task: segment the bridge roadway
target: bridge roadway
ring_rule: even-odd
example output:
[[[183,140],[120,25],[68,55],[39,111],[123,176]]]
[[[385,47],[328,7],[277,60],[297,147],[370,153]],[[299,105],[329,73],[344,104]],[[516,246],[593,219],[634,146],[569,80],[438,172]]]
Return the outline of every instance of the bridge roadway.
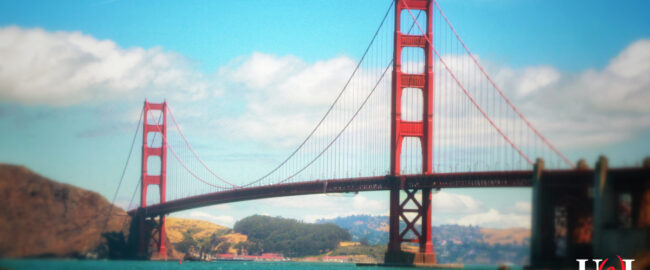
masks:
[[[532,186],[533,171],[488,171],[484,172],[440,173],[421,175],[381,176],[309,181],[242,188],[205,194],[169,201],[129,211],[130,215],[141,214],[148,216],[153,216],[212,205],[267,198],[315,194],[389,190],[398,185],[400,189],[427,188],[437,189],[444,188],[485,187],[528,187]],[[546,170],[542,172],[542,180],[562,185],[593,185],[594,170]],[[608,173],[626,173],[626,169],[612,169]]]

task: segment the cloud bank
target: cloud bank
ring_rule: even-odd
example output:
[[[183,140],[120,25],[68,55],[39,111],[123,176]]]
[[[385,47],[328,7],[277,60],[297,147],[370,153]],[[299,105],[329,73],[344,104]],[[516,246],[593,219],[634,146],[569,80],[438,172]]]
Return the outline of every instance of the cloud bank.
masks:
[[[344,83],[356,64],[354,60],[344,56],[310,63],[293,56],[279,56],[257,52],[235,59],[211,75],[198,71],[188,59],[179,54],[156,47],[147,49],[138,47],[123,48],[110,40],[101,40],[79,32],[47,31],[37,28],[24,28],[9,26],[0,29],[0,99],[11,103],[59,106],[67,106],[89,101],[104,101],[161,97],[197,101],[215,93],[226,92],[243,99],[243,108],[235,115],[227,115],[218,120],[220,126],[225,126],[223,133],[268,144],[290,145],[301,140],[324,112]],[[577,73],[564,72],[550,66],[534,66],[517,69],[488,62],[488,73],[493,74],[498,84],[544,134],[561,147],[589,147],[609,145],[635,137],[650,128],[650,65],[650,40],[643,39],[632,43],[610,61],[609,65],[600,70],[592,69]]]
[[[650,128],[650,75],[650,40],[640,40],[631,44],[616,56],[602,70],[591,69],[578,73],[565,72],[550,66],[532,66],[516,69],[488,62],[488,73],[493,75],[497,83],[540,131],[548,136],[553,143],[563,148],[597,147],[611,145],[635,137]],[[343,57],[308,64],[291,56],[278,56],[260,53],[255,53],[221,69],[220,75],[229,86],[244,94],[246,98],[246,108],[242,114],[226,123],[240,131],[246,131],[247,138],[263,142],[280,142],[294,143],[300,140],[320,117],[332,100],[354,65],[353,60]],[[278,126],[287,127],[279,132]]]
[[[27,104],[62,106],[78,104],[87,101],[100,101],[150,96],[182,97],[188,99],[204,98],[210,89],[211,84],[206,75],[194,69],[190,61],[178,54],[164,51],[161,47],[146,49],[137,47],[131,48],[122,48],[110,40],[99,40],[91,36],[78,32],[67,32],[63,31],[49,32],[39,28],[24,28],[9,26],[0,29],[0,95],[0,99],[6,101]]]
[[[334,99],[354,69],[356,63],[353,59],[343,56],[313,63],[307,63],[302,60],[292,56],[278,56],[256,52],[249,56],[241,58],[220,69],[219,74],[225,91],[235,91],[246,98],[246,102],[244,112],[233,118],[229,117],[221,120],[221,125],[228,127],[227,132],[240,135],[244,139],[250,139],[271,144],[288,145],[294,144],[302,139],[311,130]]]
[[[491,73],[495,75],[497,82],[541,131],[546,134],[560,147],[590,147],[610,145],[633,138],[650,128],[650,73],[650,40],[642,39],[631,44],[611,60],[607,66],[600,70],[590,69],[577,74],[560,71],[552,67],[546,66],[528,67],[521,69],[514,69],[506,67],[491,67]]]

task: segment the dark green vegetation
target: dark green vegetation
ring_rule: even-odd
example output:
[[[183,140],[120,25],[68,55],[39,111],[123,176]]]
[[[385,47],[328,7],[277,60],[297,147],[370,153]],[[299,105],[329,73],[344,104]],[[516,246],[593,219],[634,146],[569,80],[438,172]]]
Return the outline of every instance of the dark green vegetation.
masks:
[[[230,232],[230,230],[224,230],[213,233],[208,237],[206,237],[195,239],[192,237],[193,233],[189,230],[186,230],[183,234],[183,240],[173,245],[176,250],[184,254],[186,259],[204,259],[204,255],[212,253],[228,253],[229,249],[232,245],[227,239],[223,237],[226,233]]]
[[[384,259],[384,255],[387,249],[386,245],[374,245],[360,244],[362,245],[339,247],[327,255],[332,256],[348,256],[361,255],[365,255],[377,262],[382,262]]]
[[[313,224],[305,223],[290,219],[257,215],[242,219],[234,225],[234,231],[247,235],[249,239],[247,245],[256,245],[264,252],[277,252],[289,257],[299,257],[323,254],[335,249],[341,241],[347,241],[352,238],[348,231],[334,224]]]

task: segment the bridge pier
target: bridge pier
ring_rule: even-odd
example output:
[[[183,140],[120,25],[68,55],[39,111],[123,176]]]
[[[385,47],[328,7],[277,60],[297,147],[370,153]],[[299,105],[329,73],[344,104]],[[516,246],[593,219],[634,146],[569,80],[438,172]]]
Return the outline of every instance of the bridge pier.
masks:
[[[409,265],[413,264],[424,265],[424,264],[431,265],[436,263],[436,259],[432,239],[431,213],[432,207],[431,198],[432,200],[431,189],[413,189],[404,187],[404,177],[393,178],[393,186],[390,192],[389,238],[388,249],[385,255],[385,263],[389,265]],[[419,245],[417,252],[402,251],[402,243],[415,243]],[[403,189],[406,194],[406,198],[402,201],[400,196]],[[419,231],[416,224],[418,220],[420,222]],[[399,226],[401,222],[405,225],[403,229]],[[413,218],[409,218],[410,214],[415,214]],[[407,208],[410,203],[414,208]],[[419,192],[421,197],[417,198]]]
[[[598,162],[594,176],[594,208],[593,219],[594,225],[592,243],[594,255],[606,258],[614,257],[618,255],[624,258],[635,258],[639,259],[643,256],[650,257],[650,207],[650,157],[644,160],[642,173],[636,173],[614,174],[609,168],[607,158],[601,157]],[[646,267],[650,267],[650,261],[646,261]]]
[[[165,219],[164,215],[149,217],[146,216],[142,207],[135,217],[132,222],[136,222],[136,228],[138,245],[137,258],[143,259],[166,260],[171,251],[171,247],[168,251],[167,246],[169,245],[165,229]]]
[[[600,156],[594,170],[589,170],[584,163],[574,171],[544,171],[544,162],[540,159],[536,162],[533,173],[533,199],[530,268],[537,269],[577,267],[576,259],[608,259],[617,261],[617,256],[627,259],[639,259],[650,256],[650,181],[650,159],[645,159],[643,168],[626,168],[610,170],[607,158]],[[646,267],[650,266],[650,261],[645,261]],[[634,268],[644,268],[641,264]]]
[[[133,259],[152,260],[166,260],[169,256],[173,256],[173,249],[167,238],[165,227],[165,219],[164,215],[148,215],[146,208],[141,207],[129,213],[131,217],[130,233],[127,242],[129,249],[128,254],[125,258]]]
[[[544,247],[549,244],[542,241],[549,238],[548,232],[543,229],[552,226],[549,222],[551,218],[544,215],[550,212],[546,207],[548,207],[547,198],[542,197],[548,192],[543,192],[543,187],[541,181],[541,174],[544,169],[544,159],[537,159],[533,171],[533,177],[532,182],[533,186],[532,191],[532,212],[531,216],[532,220],[531,225],[531,242],[530,246],[531,254],[530,261],[531,265],[541,265],[543,261],[542,251],[549,248]]]

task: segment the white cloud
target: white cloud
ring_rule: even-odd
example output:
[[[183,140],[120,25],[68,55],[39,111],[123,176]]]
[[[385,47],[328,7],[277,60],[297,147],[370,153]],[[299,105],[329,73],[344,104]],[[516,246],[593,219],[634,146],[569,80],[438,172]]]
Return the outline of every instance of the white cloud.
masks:
[[[503,210],[485,207],[483,202],[479,201],[468,195],[459,194],[442,191],[433,194],[433,207],[434,223],[441,224],[477,225],[484,227],[495,228],[517,227],[530,228],[530,202],[520,201],[515,203],[513,207]],[[388,215],[388,201],[371,200],[361,195],[357,195],[351,199],[339,197],[327,198],[323,195],[313,196],[289,197],[269,200],[266,204],[275,207],[281,207],[288,212],[293,212],[299,209],[314,209],[316,213],[304,215],[302,219],[307,222],[314,222],[319,219],[330,219],[339,217],[363,214],[364,215],[377,215],[384,216]],[[413,214],[407,213],[408,217],[412,218]],[[418,192],[416,196],[421,196]],[[402,200],[406,197],[402,195]]]
[[[268,207],[283,209],[288,213],[307,213],[302,216],[302,219],[307,222],[313,222],[319,219],[355,215],[388,215],[389,211],[389,204],[387,200],[382,200],[372,199],[365,195],[337,194],[321,195],[316,195],[285,197],[264,200],[260,203]],[[483,210],[483,203],[474,199],[470,196],[443,191],[434,193],[433,198],[433,209],[434,213],[449,214],[476,214]],[[402,200],[406,198],[402,193]],[[419,198],[420,192],[415,195]]]
[[[467,195],[458,194],[444,191],[440,191],[433,194],[432,199],[433,209],[435,212],[446,213],[473,213],[481,209],[482,203]]]
[[[123,48],[110,40],[103,40],[78,32],[50,32],[40,28],[0,27],[0,100],[28,104],[69,105],[91,100],[138,99],[148,96],[197,100],[210,94],[225,91],[240,97],[244,96],[244,112],[234,117],[228,115],[219,120],[223,135],[257,141],[280,146],[295,145],[311,130],[340,90],[355,66],[355,61],[345,56],[309,63],[294,56],[279,56],[256,52],[248,56],[241,57],[220,68],[215,78],[196,70],[190,61],[181,55],[159,48]],[[518,69],[486,63],[498,84],[533,123],[556,144],[562,147],[588,147],[608,145],[635,137],[650,128],[650,74],[650,40],[644,39],[632,43],[601,70],[587,70],[581,73],[566,73],[549,66],[535,66]],[[451,64],[468,59],[454,59],[444,56]],[[183,110],[176,112],[182,116]]]
[[[228,204],[219,204],[217,205],[213,205],[208,207],[209,209],[217,211],[230,211],[232,210],[232,206]]]
[[[650,51],[650,40],[641,40],[631,44],[617,56],[612,59],[610,64],[601,70],[587,70],[579,74],[563,72],[551,66],[531,66],[518,69],[487,63],[489,73],[493,75],[498,84],[538,129],[555,144],[563,148],[593,147],[610,145],[636,136],[650,127],[650,87]],[[220,76],[226,80],[229,88],[238,89],[246,96],[246,107],[243,113],[234,119],[223,120],[222,124],[231,127],[232,135],[280,146],[295,145],[303,139],[314,126],[332,101],[354,66],[352,59],[340,57],[311,64],[292,56],[277,56],[254,52],[251,56],[240,58],[220,70]],[[488,125],[481,117],[477,119],[466,117],[463,121]],[[449,63],[462,62],[469,59],[456,59],[452,56],[446,56]],[[441,143],[454,143],[443,136]],[[507,120],[494,119],[498,124]],[[519,132],[508,135],[515,138]],[[387,112],[385,107],[377,112]],[[467,87],[473,87],[472,83],[467,83]],[[457,130],[456,135],[464,133]]]
[[[463,225],[477,225],[482,227],[495,228],[502,228],[515,227],[530,228],[530,224],[531,220],[530,215],[509,213],[503,213],[491,207],[488,211],[479,213],[466,215],[456,219],[449,219],[447,223]]]
[[[532,203],[530,202],[522,201],[518,201],[520,202],[516,202],[514,206],[514,210],[517,214],[518,213],[530,214],[532,209]]]
[[[368,213],[375,214],[384,213],[388,211],[388,206],[385,202],[377,200],[368,199],[368,198],[362,195],[358,195],[353,197],[352,201],[354,201],[352,205],[354,210],[363,210]]]
[[[514,101],[541,131],[549,136],[557,145],[567,147],[589,147],[609,145],[635,137],[650,127],[650,75],[650,40],[640,40],[631,44],[618,55],[611,60],[608,66],[601,70],[587,70],[579,74],[563,73],[551,67],[533,67],[517,70],[506,68],[494,68],[493,72],[496,76],[498,82]]]
[[[274,209],[282,209],[287,213],[306,213],[299,218],[307,222],[314,222],[319,219],[362,214],[375,215],[384,215],[388,214],[388,203],[384,201],[372,199],[366,196],[357,194],[329,194],[327,195],[322,194],[318,195],[314,195],[283,197],[262,200],[258,203]]]
[[[227,118],[222,119],[222,126],[229,127],[229,131],[243,138],[266,142],[272,145],[293,145],[305,137],[314,126],[338,93],[350,75],[356,63],[352,59],[343,56],[313,63],[307,63],[300,59],[293,56],[278,56],[256,52],[248,57],[240,58],[219,70],[219,77],[225,81],[223,86],[230,91],[237,89],[237,95],[244,95],[246,99],[245,111],[235,119]]]
[[[218,215],[220,216],[210,214],[202,211],[198,211],[196,210],[190,212],[186,214],[187,217],[200,219],[212,222],[219,225],[230,227],[231,227],[231,229],[235,222],[235,218],[231,216],[225,215]]]
[[[363,212],[368,214],[387,213],[388,211],[388,206],[382,201],[370,199],[364,195],[348,193],[344,194],[310,195],[304,196],[286,197],[269,200],[270,205],[276,205],[280,207],[288,207],[314,209],[325,212],[331,211],[335,212],[339,212],[343,209],[355,212]]]
[[[551,142],[562,149],[575,148],[598,147],[612,145],[638,136],[650,128],[650,75],[650,40],[644,39],[632,43],[610,61],[609,65],[599,70],[591,69],[576,73],[562,71],[547,65],[514,68],[487,61],[481,61],[498,86],[542,134],[546,135]],[[506,105],[485,78],[476,76],[479,72],[468,55],[442,55],[458,79],[494,121],[519,147],[525,148],[528,141],[522,138],[522,128],[508,128],[514,126],[525,126],[511,109],[505,109]],[[471,129],[454,128],[452,137],[446,135],[447,130],[438,130],[442,144],[460,142],[467,145],[465,136],[469,136],[472,128],[486,126],[484,135],[494,136],[497,132],[480,116],[476,119],[468,117],[461,111],[460,116],[452,114],[452,119],[446,116],[443,109],[443,115],[437,115],[437,120],[442,123],[458,123]],[[442,81],[449,91],[439,89],[438,93],[454,93],[461,96],[445,70],[440,67],[436,71],[438,75],[438,83]],[[437,106],[448,108],[461,102],[469,103],[465,97],[443,98],[439,98]]]
[[[211,86],[205,75],[195,70],[189,61],[181,55],[165,51],[159,47],[147,49],[136,47],[123,49],[111,40],[99,40],[91,36],[78,32],[67,32],[63,31],[49,32],[39,28],[24,28],[9,26],[0,29],[0,99],[25,104],[41,104],[61,106],[75,104],[91,100],[108,100],[118,98],[142,98],[146,96],[189,99],[194,100],[206,96]]]
[[[560,72],[553,68],[548,66],[541,66],[539,67],[527,67],[520,70],[516,70],[508,68],[503,68],[496,73],[496,77],[495,79],[503,83],[499,86],[503,89],[515,89],[516,98],[523,98],[530,94],[534,93],[542,88],[558,82],[561,76]]]

